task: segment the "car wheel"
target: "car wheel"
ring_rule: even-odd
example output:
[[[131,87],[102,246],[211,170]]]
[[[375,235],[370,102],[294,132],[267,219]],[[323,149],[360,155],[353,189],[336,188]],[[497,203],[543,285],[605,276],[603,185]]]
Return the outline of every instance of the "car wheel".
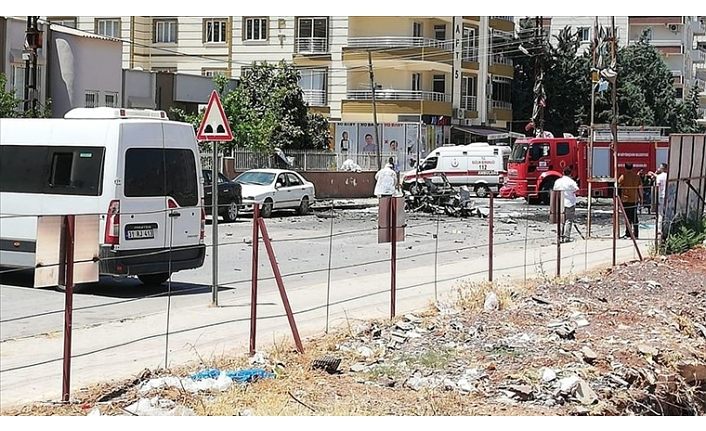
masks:
[[[138,275],[138,279],[145,285],[161,285],[169,279],[170,275],[169,273],[158,273],[156,274],[146,274]]]
[[[300,204],[296,212],[300,215],[304,215],[308,213],[310,208],[309,207],[309,200],[307,196],[304,196],[302,199]]]
[[[88,284],[75,284],[73,288],[73,292],[76,293],[81,293],[87,290],[90,285],[90,283]],[[56,288],[54,289],[62,293],[66,290],[64,285],[58,285],[54,287]]]
[[[476,185],[474,189],[476,196],[480,198],[484,198],[488,196],[491,191],[489,187],[486,185]]]
[[[227,222],[234,222],[236,219],[238,215],[239,207],[238,209],[238,204],[234,201],[233,200],[228,206],[224,214],[223,213],[224,221]]]
[[[273,201],[269,198],[267,198],[262,205],[260,212],[261,217],[266,218],[267,218],[271,217],[273,209]]]

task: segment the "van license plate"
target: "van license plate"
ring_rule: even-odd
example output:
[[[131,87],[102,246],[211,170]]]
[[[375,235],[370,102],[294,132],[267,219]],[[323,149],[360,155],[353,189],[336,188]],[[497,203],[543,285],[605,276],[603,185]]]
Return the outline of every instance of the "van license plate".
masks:
[[[154,230],[158,226],[155,224],[137,224],[133,225],[126,225],[126,240],[147,239],[154,239]]]

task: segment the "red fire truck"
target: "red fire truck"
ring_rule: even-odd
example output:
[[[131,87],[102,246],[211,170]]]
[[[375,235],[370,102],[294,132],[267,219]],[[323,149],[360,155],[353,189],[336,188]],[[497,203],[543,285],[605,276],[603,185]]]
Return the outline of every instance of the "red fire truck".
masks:
[[[595,128],[594,132],[593,151],[590,155],[588,133],[581,133],[586,136],[578,138],[567,134],[562,138],[532,138],[518,139],[515,143],[509,160],[505,184],[500,191],[500,196],[506,198],[524,197],[532,203],[537,201],[548,205],[550,192],[556,179],[562,176],[564,168],[568,166],[572,171],[571,175],[578,183],[580,190],[577,195],[586,197],[589,178],[592,184],[592,193],[594,197],[611,197],[613,192],[613,164],[611,148],[612,135],[609,128]],[[654,171],[659,163],[667,162],[669,139],[664,133],[664,128],[649,128],[621,127],[618,132],[618,175],[622,174],[626,163],[632,163],[635,171]]]

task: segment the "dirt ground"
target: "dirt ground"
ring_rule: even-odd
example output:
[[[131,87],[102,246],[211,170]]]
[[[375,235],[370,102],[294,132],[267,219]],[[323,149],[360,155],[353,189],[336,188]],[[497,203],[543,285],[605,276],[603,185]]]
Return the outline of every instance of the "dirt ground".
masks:
[[[280,340],[256,365],[275,373],[277,377],[234,386],[223,392],[213,390],[195,393],[176,387],[139,392],[145,381],[158,376],[185,376],[207,367],[231,370],[253,367],[246,357],[228,358],[171,370],[146,371],[133,379],[79,390],[71,404],[35,404],[1,412],[5,415],[168,414],[225,415],[703,415],[706,411],[706,249],[702,247],[684,254],[627,264],[598,273],[586,274],[577,279],[537,280],[524,286],[460,283],[453,303],[435,305],[423,313],[404,315],[393,321],[353,322],[336,333],[306,341],[304,355],[291,351],[290,340]],[[313,360],[329,357],[341,361],[334,372],[312,369]],[[161,409],[139,412],[132,408],[139,399],[156,400]]]

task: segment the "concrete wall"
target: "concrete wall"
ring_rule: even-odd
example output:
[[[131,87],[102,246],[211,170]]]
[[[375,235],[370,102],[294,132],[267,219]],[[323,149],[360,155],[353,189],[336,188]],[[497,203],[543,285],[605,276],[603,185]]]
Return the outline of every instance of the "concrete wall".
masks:
[[[375,180],[375,172],[370,171],[366,171],[358,173],[352,172],[328,172],[310,171],[308,172],[299,172],[303,177],[314,184],[317,199],[324,199],[333,198],[340,199],[369,198],[374,196]],[[232,161],[226,159],[226,165],[223,173],[229,178],[234,178],[242,172],[237,172],[232,169]]]
[[[110,94],[116,94],[116,103],[120,105],[122,98],[122,44],[115,41],[75,35],[54,30],[51,35],[50,48],[52,52],[50,63],[51,71],[50,76],[53,117],[61,117],[72,108],[85,106],[85,94],[89,91],[97,92],[98,96],[97,106],[105,106],[105,95]]]

